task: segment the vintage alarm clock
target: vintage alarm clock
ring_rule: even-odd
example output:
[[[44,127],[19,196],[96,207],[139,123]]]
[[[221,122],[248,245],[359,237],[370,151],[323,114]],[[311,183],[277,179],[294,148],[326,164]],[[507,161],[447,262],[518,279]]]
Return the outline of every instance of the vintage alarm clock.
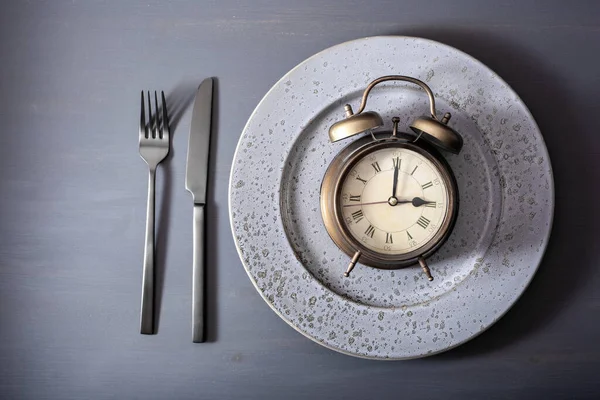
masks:
[[[352,258],[344,275],[348,277],[357,262],[372,267],[386,269],[397,269],[419,264],[431,282],[433,277],[425,260],[441,247],[451,233],[458,213],[459,199],[456,181],[451,169],[438,150],[443,150],[455,154],[460,152],[463,142],[462,137],[447,124],[451,116],[448,112],[439,120],[436,114],[434,94],[424,82],[408,76],[393,75],[381,77],[371,82],[364,91],[358,112],[354,114],[350,105],[345,105],[346,118],[330,126],[329,133],[331,143],[365,132],[371,133],[360,138],[343,149],[333,160],[328,168],[322,181],[320,203],[323,220],[328,233],[337,246]],[[429,95],[430,115],[418,118],[409,126],[414,133],[398,133],[398,117],[393,118],[393,131],[376,133],[371,131],[384,125],[380,114],[372,111],[364,112],[369,92],[379,83],[392,80],[410,82],[418,85]]]

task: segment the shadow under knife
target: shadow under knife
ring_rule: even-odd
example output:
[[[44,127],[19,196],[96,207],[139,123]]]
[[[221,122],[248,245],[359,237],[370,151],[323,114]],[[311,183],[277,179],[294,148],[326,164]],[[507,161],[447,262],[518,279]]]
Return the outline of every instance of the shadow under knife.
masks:
[[[170,222],[171,204],[173,193],[173,179],[172,160],[175,154],[172,144],[177,127],[184,113],[192,102],[194,98],[196,87],[194,83],[186,82],[178,85],[166,97],[167,112],[169,117],[170,139],[170,150],[168,155],[157,170],[158,186],[161,190],[160,205],[158,212],[155,249],[155,298],[154,333],[158,333],[159,328],[163,294],[166,271],[166,256],[168,244],[168,234]]]

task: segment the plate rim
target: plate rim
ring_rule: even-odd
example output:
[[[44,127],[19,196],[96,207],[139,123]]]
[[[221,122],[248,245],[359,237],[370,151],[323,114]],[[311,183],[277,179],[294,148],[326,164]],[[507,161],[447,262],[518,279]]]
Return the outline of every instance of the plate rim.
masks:
[[[555,211],[555,189],[553,168],[546,143],[538,124],[527,105],[514,89],[493,69],[469,54],[453,46],[434,40],[422,37],[403,35],[376,35],[345,41],[323,49],[298,63],[271,86],[269,90],[265,93],[248,118],[238,140],[232,160],[228,185],[228,212],[232,237],[241,263],[250,281],[265,303],[285,322],[295,330],[313,342],[336,352],[358,358],[383,361],[398,361],[425,358],[451,350],[464,344],[474,339],[489,329],[508,313],[521,298],[532,282],[545,258],[548,245],[553,230]],[[541,255],[539,261],[532,268],[532,273],[524,284],[520,292],[509,301],[509,305],[492,320],[488,325],[464,339],[442,349],[412,356],[402,357],[386,357],[354,353],[332,345],[308,334],[292,323],[272,304],[261,289],[245,264],[242,251],[235,234],[235,228],[233,220],[232,197],[235,162],[242,147],[242,138],[259,109],[273,91],[289,77],[293,72],[299,69],[311,60],[318,57],[324,53],[349,44],[375,39],[407,39],[420,41],[448,48],[482,67],[490,72],[493,78],[497,79],[522,105],[525,112],[539,136],[541,146],[540,153],[544,155],[547,162],[549,178],[549,218],[547,231],[540,245]]]

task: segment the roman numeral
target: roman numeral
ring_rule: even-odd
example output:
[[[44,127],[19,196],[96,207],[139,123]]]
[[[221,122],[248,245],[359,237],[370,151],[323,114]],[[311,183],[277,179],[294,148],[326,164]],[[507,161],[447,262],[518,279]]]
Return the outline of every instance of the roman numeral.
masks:
[[[396,168],[400,169],[401,161],[402,160],[398,157],[397,157],[393,159],[393,167]]]
[[[422,216],[421,216],[417,222],[418,225],[425,229],[429,225],[430,221],[430,220]]]
[[[386,233],[386,243],[391,244],[393,244],[393,240],[392,235],[391,233]]]
[[[434,202],[429,202],[425,204],[425,207],[434,208],[436,208],[436,203]]]
[[[365,232],[366,235],[372,238],[373,238],[374,232],[375,232],[375,228],[371,225],[369,225],[369,226]]]
[[[423,189],[426,189],[434,185],[432,183],[431,181],[423,185],[422,186]]]
[[[364,183],[362,184],[366,184],[367,182],[367,181],[361,178],[360,178],[359,174],[356,178],[358,180],[362,182]]]
[[[418,165],[416,166],[415,167],[411,173],[411,175],[413,175],[417,169],[418,167]]]
[[[377,173],[381,171],[381,169],[378,163],[379,162],[375,162],[371,164],[375,170],[376,172]]]
[[[408,240],[412,240],[414,238],[410,235],[409,231],[406,231],[408,238]]]
[[[350,201],[353,201],[360,202],[361,196],[359,195],[350,195],[349,198]]]
[[[356,223],[363,219],[363,214],[362,210],[355,211],[357,212],[352,213],[352,216]]]

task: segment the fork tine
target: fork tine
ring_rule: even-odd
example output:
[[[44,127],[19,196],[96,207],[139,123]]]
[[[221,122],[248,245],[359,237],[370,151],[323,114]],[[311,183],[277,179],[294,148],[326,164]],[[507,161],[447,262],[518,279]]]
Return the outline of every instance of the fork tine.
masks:
[[[154,133],[152,127],[152,123],[153,119],[152,112],[151,100],[150,91],[147,91],[148,112],[148,137],[150,138],[154,138]]]
[[[144,97],[144,93],[145,92],[141,91],[141,111],[140,124],[139,133],[140,137],[144,136],[146,139],[148,135],[146,124],[145,116]]]
[[[162,140],[162,133],[159,128],[159,113],[158,102],[157,93],[155,90],[154,94],[155,106],[155,114],[154,123],[153,127],[155,136],[157,138],[161,138]]]
[[[162,123],[161,132],[164,137],[166,135],[167,140],[169,137],[169,124],[167,108],[167,104],[165,98],[164,91],[161,91],[162,111]]]

